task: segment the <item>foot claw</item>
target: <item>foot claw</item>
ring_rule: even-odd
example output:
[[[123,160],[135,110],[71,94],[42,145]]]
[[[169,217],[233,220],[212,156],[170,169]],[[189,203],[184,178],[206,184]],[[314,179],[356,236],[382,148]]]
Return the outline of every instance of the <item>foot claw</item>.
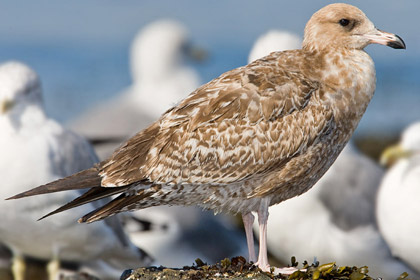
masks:
[[[266,272],[270,272],[271,270],[271,268],[269,264],[261,264],[260,266],[259,261],[258,261],[253,264],[258,267],[263,271]]]

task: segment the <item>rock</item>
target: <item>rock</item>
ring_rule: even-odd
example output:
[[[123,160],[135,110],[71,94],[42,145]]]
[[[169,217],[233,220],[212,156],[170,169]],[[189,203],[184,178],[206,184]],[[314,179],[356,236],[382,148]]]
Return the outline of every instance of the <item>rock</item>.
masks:
[[[62,280],[100,280],[100,279],[86,273],[73,273],[75,274],[67,275],[63,276],[63,275],[58,279]]]

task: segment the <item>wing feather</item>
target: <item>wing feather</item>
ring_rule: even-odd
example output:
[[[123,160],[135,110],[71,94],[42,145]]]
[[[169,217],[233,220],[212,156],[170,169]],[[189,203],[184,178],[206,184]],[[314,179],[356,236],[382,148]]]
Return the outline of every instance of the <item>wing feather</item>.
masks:
[[[142,180],[157,184],[187,184],[191,183],[223,185],[247,179],[251,176],[256,176],[283,165],[291,158],[312,144],[328,123],[331,114],[323,112],[328,110],[322,102],[317,102],[322,92],[319,83],[308,78],[297,69],[293,71],[279,67],[281,57],[278,53],[264,59],[226,73],[201,87],[175,107],[165,113],[159,121],[127,142],[122,148],[115,153],[107,164],[103,165],[101,173],[107,185],[123,186]],[[313,118],[313,128],[302,125],[307,118]],[[140,153],[141,157],[129,158]]]
[[[101,178],[98,174],[98,167],[96,164],[94,167],[81,171],[72,175],[49,183],[29,190],[16,195],[6,199],[16,199],[31,196],[49,193],[65,191],[70,190],[74,190],[85,189],[95,187],[99,187],[101,183]]]

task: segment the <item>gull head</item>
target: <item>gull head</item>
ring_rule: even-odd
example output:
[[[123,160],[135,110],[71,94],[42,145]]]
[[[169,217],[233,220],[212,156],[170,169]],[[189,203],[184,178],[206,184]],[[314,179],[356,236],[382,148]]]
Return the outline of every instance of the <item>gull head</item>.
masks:
[[[382,165],[387,166],[391,166],[399,160],[402,159],[409,158],[413,156],[420,156],[420,122],[416,122],[407,127],[403,132],[399,143],[395,145],[389,147],[385,149],[381,156],[380,161]]]
[[[379,30],[375,26],[361,10],[349,4],[337,3],[331,4],[321,9],[314,14],[308,22],[305,28],[304,37],[303,48],[310,51],[320,51],[330,49],[357,49],[362,50],[368,45],[373,43],[385,45],[397,49],[405,49],[405,42],[397,35]]]
[[[0,116],[9,114],[12,112],[18,112],[23,110],[28,105],[42,105],[42,92],[40,80],[36,72],[24,64],[16,61],[9,61],[11,62],[6,62],[0,65]]]
[[[191,41],[187,28],[179,22],[168,19],[164,19],[151,23],[139,31],[132,43],[131,48],[131,70],[134,82],[145,76],[158,78],[172,73],[185,64],[189,60],[199,60],[205,58],[205,51],[194,46]]]
[[[270,54],[271,52],[297,49],[301,47],[301,39],[298,35],[286,31],[276,30],[271,30],[266,33],[262,35],[257,39],[252,48],[249,55],[248,60],[249,63],[255,60],[263,57]]]

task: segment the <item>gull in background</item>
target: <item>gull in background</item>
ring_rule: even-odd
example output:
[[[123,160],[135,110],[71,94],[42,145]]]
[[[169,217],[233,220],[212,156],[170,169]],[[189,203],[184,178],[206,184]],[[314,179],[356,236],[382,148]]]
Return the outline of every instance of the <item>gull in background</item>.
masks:
[[[379,189],[377,200],[377,219],[379,228],[387,243],[391,249],[393,255],[403,260],[407,263],[420,274],[420,245],[419,241],[420,231],[420,225],[419,221],[420,209],[420,122],[416,122],[407,127],[403,132],[399,144],[386,149],[382,156],[381,161],[385,166],[393,163],[392,167],[386,172]]]
[[[254,43],[252,48],[248,57],[248,64],[256,60],[268,55],[273,52],[278,51],[288,50],[292,50],[300,48],[302,44],[301,36],[293,33],[281,30],[269,30],[269,31],[260,36]]]
[[[125,230],[133,243],[139,246],[150,254],[154,259],[156,264],[168,267],[182,267],[186,265],[191,265],[198,258],[207,263],[215,263],[225,258],[246,255],[247,251],[245,239],[242,232],[237,227],[230,218],[224,215],[219,215],[215,216],[212,212],[203,210],[197,207],[165,206],[157,206],[159,207],[148,208],[141,211],[132,212],[131,215],[124,215],[122,218]]]
[[[191,92],[199,86],[200,82],[199,76],[195,70],[186,63],[192,60],[202,60],[206,56],[205,52],[192,44],[186,27],[178,21],[164,19],[150,23],[139,31],[132,43],[130,65],[131,65],[132,85],[114,97],[95,106],[71,122],[69,127],[85,137],[94,144],[95,149],[101,159],[108,157],[122,142],[130,137],[136,132],[150,124],[169,108],[184,98]]]
[[[22,191],[30,187],[61,178],[86,168],[98,161],[90,145],[83,138],[64,128],[45,114],[39,77],[35,72],[23,63],[12,61],[0,65],[0,176],[2,181],[0,189],[0,211],[2,215],[0,226],[0,242],[9,247],[13,254],[12,271],[16,280],[24,280],[25,268],[23,258],[26,256],[50,261],[47,266],[51,280],[55,278],[58,273],[60,261],[80,263],[80,268],[104,279],[116,279],[127,266],[137,266],[150,264],[150,258],[142,251],[133,245],[125,235],[118,219],[107,220],[90,226],[79,225],[75,222],[78,215],[94,209],[94,205],[88,204],[73,213],[66,213],[38,223],[37,218],[47,211],[52,210],[63,203],[80,195],[78,191],[58,193],[48,197],[33,197],[22,203],[3,200],[17,191]]]

